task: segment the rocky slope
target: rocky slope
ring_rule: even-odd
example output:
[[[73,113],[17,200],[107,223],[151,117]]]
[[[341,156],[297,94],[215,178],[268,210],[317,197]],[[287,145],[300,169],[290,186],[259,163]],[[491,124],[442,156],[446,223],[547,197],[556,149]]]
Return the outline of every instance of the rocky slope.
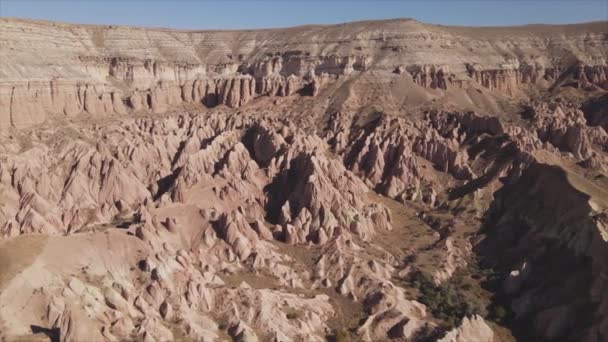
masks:
[[[605,285],[608,195],[608,133],[606,129],[606,64],[608,37],[606,23],[505,28],[470,28],[427,25],[409,19],[254,31],[187,31],[75,25],[0,18],[2,63],[0,70],[0,260],[0,340],[103,341],[218,341],[322,341],[326,340],[485,341],[541,340],[602,341],[607,335]]]

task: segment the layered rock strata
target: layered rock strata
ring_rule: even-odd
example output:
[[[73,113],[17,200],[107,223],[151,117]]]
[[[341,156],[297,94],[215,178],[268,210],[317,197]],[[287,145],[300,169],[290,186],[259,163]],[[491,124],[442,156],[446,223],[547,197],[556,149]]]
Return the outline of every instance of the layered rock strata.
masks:
[[[351,23],[344,26],[312,26],[260,31],[183,31],[112,26],[87,26],[4,18],[0,22],[0,57],[4,62],[0,70],[0,127],[26,127],[42,123],[49,117],[59,116],[124,114],[130,111],[164,112],[191,103],[212,107],[218,105],[239,107],[259,96],[289,96],[293,94],[317,94],[322,83],[317,77],[353,77],[362,73],[377,72],[387,78],[394,72],[408,75],[416,85],[434,89],[465,88],[475,84],[499,93],[515,95],[526,85],[538,85],[544,88],[566,86],[606,88],[606,44],[604,23],[556,26],[532,26],[524,28],[487,28],[481,29],[435,26],[411,20],[397,20]]]

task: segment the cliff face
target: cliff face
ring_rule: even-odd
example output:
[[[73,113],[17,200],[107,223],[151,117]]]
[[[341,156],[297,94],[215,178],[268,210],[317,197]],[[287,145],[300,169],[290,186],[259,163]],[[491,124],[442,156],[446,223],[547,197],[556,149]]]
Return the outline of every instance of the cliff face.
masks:
[[[604,315],[606,308],[606,257],[608,252],[606,230],[607,216],[605,211],[607,195],[604,189],[588,181],[579,175],[553,166],[535,163],[531,165],[517,182],[504,187],[496,193],[496,199],[488,212],[485,227],[486,237],[478,247],[487,262],[499,271],[501,281],[496,284],[501,298],[507,299],[514,313],[514,326],[526,339],[543,340],[600,341],[605,334],[606,320]]]
[[[429,25],[412,20],[396,20],[354,23],[328,26],[307,26],[283,29],[235,31],[183,31],[112,26],[88,26],[2,18],[0,22],[0,121],[0,127],[26,127],[44,122],[48,116],[90,114],[124,114],[130,111],[164,112],[179,104],[196,103],[211,107],[221,104],[238,108],[260,95],[288,96],[298,92],[305,95],[317,94],[321,85],[339,77],[346,78],[368,72],[387,77],[395,73],[408,77],[418,86],[435,89],[462,88],[480,86],[512,97],[528,85],[551,86],[565,84],[581,87],[607,87],[608,42],[605,22],[559,26],[532,26],[509,28],[472,28]]]

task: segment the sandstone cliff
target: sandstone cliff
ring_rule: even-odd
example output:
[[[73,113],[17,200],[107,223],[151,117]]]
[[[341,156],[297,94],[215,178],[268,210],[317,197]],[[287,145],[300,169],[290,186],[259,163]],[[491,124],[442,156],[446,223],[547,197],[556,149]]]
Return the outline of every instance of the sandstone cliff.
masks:
[[[353,77],[364,72],[374,73],[383,77],[397,73],[423,88],[447,90],[451,88],[480,87],[514,97],[529,86],[550,87],[568,85],[584,88],[608,86],[606,22],[558,26],[535,25],[511,28],[473,28],[430,25],[406,19],[253,31],[184,31],[113,26],[89,26],[5,18],[0,18],[0,127],[26,127],[44,122],[47,117],[57,116],[125,114],[129,111],[166,112],[182,104],[195,103],[210,107],[221,104],[231,107],[242,106],[258,96],[288,96],[298,92],[312,95],[318,93],[321,86],[332,79]]]

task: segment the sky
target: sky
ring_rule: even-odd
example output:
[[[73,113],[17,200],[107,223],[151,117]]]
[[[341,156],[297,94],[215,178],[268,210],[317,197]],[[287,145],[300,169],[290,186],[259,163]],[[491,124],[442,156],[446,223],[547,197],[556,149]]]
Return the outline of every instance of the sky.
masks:
[[[226,0],[220,1],[200,0],[0,0],[0,17],[15,17],[79,23],[164,27],[183,29],[233,29],[283,27],[307,24],[327,24],[370,19],[412,18],[429,23],[448,25],[487,26],[499,26],[538,23],[553,24],[608,20],[608,0],[410,0],[271,0]]]

